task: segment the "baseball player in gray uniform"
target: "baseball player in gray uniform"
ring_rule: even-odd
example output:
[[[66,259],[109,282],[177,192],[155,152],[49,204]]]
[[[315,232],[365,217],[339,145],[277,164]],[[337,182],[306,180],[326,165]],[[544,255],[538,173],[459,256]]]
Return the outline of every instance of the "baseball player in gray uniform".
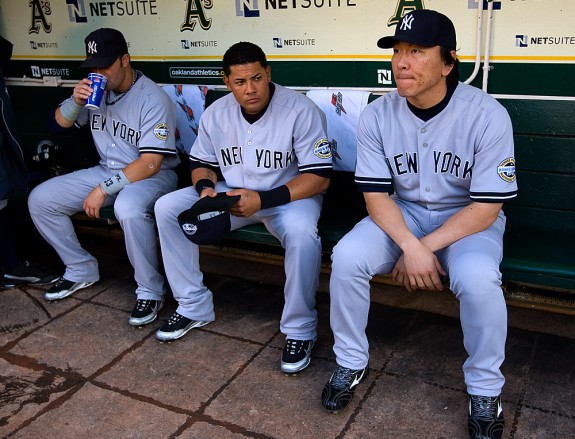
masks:
[[[504,428],[500,394],[504,383],[500,368],[504,358],[507,318],[499,268],[502,257],[502,241],[505,224],[502,203],[517,195],[512,126],[507,112],[496,100],[480,90],[458,82],[458,66],[455,28],[447,16],[430,10],[416,10],[405,15],[396,28],[395,35],[379,39],[378,47],[393,48],[392,65],[397,90],[377,99],[362,112],[358,129],[358,147],[355,180],[365,199],[369,215],[355,226],[335,247],[330,284],[331,304],[331,325],[335,339],[334,349],[337,366],[321,395],[323,407],[333,412],[343,409],[351,400],[356,387],[368,375],[368,341],[365,333],[370,303],[370,280],[375,274],[391,273],[391,278],[411,290],[422,288],[442,290],[442,276],[448,275],[451,289],[460,302],[464,344],[468,356],[463,369],[470,400],[469,431],[472,438],[500,438]]]
[[[271,82],[271,69],[261,48],[249,42],[240,42],[230,47],[223,56],[224,82],[231,93],[213,103],[205,111],[200,120],[198,136],[190,152],[193,186],[163,196],[157,201],[155,209],[166,275],[178,304],[177,310],[157,333],[157,338],[164,341],[178,339],[193,329],[215,320],[212,293],[203,283],[199,265],[198,247],[184,237],[177,220],[178,215],[203,197],[214,197],[218,191],[242,197],[231,209],[231,230],[253,223],[263,223],[285,248],[285,302],[280,328],[287,338],[281,361],[281,369],[286,373],[297,373],[309,365],[311,352],[316,336],[315,295],[319,280],[321,245],[317,230],[323,192],[327,189],[332,166],[331,151],[326,137],[325,116],[313,102],[304,95]],[[223,176],[223,180],[217,181],[218,170]]]
[[[82,66],[107,77],[106,94],[99,108],[91,111],[84,106],[92,91],[90,79],[83,79],[74,88],[73,95],[56,109],[51,123],[53,132],[64,131],[69,128],[89,124],[100,159],[97,166],[53,178],[35,188],[29,198],[29,207],[33,221],[41,234],[56,250],[66,267],[64,275],[44,296],[49,301],[61,299],[99,280],[98,261],[80,246],[69,216],[83,210],[89,217],[98,218],[101,207],[113,205],[115,214],[124,232],[127,252],[135,273],[137,301],[129,321],[133,325],[142,325],[155,320],[164,294],[164,277],[159,273],[153,214],[154,203],[161,196],[176,189],[177,177],[173,168],[179,163],[174,137],[176,116],[174,106],[165,92],[155,83],[131,67],[126,41],[121,33],[115,29],[101,28],[88,35],[85,40],[87,57]]]

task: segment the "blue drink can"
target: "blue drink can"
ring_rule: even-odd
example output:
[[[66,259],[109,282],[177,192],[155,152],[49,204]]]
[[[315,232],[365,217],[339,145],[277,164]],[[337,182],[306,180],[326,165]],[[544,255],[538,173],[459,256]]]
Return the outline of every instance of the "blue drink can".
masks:
[[[91,110],[97,109],[100,105],[106,88],[107,79],[104,75],[96,73],[89,73],[88,77],[92,82],[91,87],[93,90],[92,94],[85,105],[87,107]]]

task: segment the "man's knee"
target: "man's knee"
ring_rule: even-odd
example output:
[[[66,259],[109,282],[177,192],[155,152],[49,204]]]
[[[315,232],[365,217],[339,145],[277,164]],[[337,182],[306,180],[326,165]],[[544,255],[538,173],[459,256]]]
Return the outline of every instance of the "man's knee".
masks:
[[[498,263],[486,254],[477,252],[470,252],[456,258],[456,260],[450,263],[449,270],[449,275],[451,284],[451,288],[456,294],[471,293],[482,293],[499,289],[501,282],[501,275]]]
[[[366,248],[357,240],[346,235],[339,241],[333,249],[332,256],[332,271],[339,274],[344,273],[356,273],[359,271],[365,271],[365,252]]]
[[[169,209],[168,208],[171,204],[167,201],[167,197],[171,194],[167,194],[159,198],[156,202],[154,206],[154,210],[156,221],[156,222],[163,221],[163,219],[167,214]]]
[[[47,202],[48,200],[44,190],[43,184],[41,184],[32,190],[28,197],[28,207],[31,214],[38,213]]]
[[[163,224],[164,222],[174,220],[179,214],[193,205],[197,200],[196,198],[190,202],[183,205],[182,200],[182,195],[177,192],[171,192],[161,197],[155,202],[154,209],[155,217],[158,224]]]
[[[125,198],[118,197],[115,201],[113,205],[115,217],[121,222],[129,221],[138,218],[143,218],[146,214],[144,209],[132,200]]]

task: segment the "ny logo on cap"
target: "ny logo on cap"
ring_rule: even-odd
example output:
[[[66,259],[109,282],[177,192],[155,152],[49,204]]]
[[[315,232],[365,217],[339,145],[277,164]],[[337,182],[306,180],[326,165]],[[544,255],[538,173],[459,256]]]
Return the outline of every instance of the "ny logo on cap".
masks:
[[[87,46],[88,52],[89,54],[93,54],[97,53],[97,43],[94,41],[90,41]]]
[[[400,26],[400,30],[407,30],[407,29],[411,30],[414,18],[412,15],[405,15]]]

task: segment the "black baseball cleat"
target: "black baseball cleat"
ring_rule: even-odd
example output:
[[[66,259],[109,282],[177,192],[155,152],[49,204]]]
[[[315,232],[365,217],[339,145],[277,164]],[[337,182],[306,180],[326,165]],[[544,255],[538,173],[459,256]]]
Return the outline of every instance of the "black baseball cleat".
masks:
[[[158,313],[164,305],[164,300],[138,299],[129,319],[129,324],[133,326],[142,326],[152,322],[156,319]]]
[[[62,299],[71,295],[78,290],[86,288],[90,286],[96,282],[73,282],[62,277],[44,294],[44,298],[48,301],[54,301]]]
[[[311,353],[315,340],[303,340],[287,339],[282,353],[282,357],[280,365],[281,371],[287,374],[295,374],[305,369],[311,363]]]
[[[469,434],[471,439],[501,439],[504,429],[504,420],[501,400],[501,396],[493,397],[480,396],[474,395],[470,395],[469,402],[468,427]]]
[[[365,380],[368,375],[368,366],[362,369],[354,370],[337,365],[337,366],[331,377],[322,390],[321,399],[323,407],[333,413],[343,409],[351,402],[356,386]]]
[[[60,276],[45,271],[40,268],[33,266],[30,262],[26,261],[15,268],[4,273],[0,280],[0,288],[11,288],[29,284],[32,285],[45,285],[50,284],[58,280]]]
[[[177,312],[174,312],[167,322],[156,332],[156,337],[159,341],[166,342],[176,340],[182,337],[191,330],[208,324],[210,321],[198,321],[187,318]]]

